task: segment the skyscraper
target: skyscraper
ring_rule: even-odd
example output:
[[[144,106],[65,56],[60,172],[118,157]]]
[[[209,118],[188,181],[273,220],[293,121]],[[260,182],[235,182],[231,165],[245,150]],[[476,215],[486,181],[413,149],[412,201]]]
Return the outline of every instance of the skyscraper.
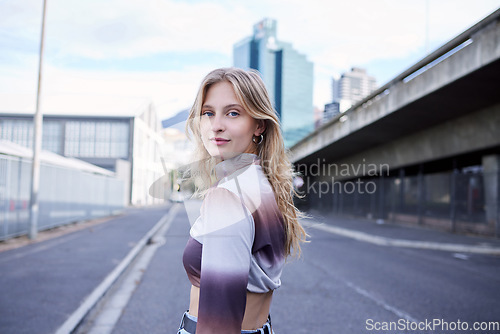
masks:
[[[290,43],[278,41],[276,37],[276,20],[270,19],[264,19],[253,26],[253,35],[242,40],[233,46],[233,62],[235,67],[246,69],[255,69],[260,72],[274,106],[279,116],[285,139],[285,144],[288,148],[301,139],[314,128],[313,111],[313,63],[307,60],[306,56],[295,50]]]
[[[361,100],[377,88],[376,79],[373,77],[367,74],[365,69],[356,67],[353,67],[350,72],[346,72],[342,74],[339,80],[333,79],[332,86],[333,101],[338,101],[340,104],[340,111],[342,112]]]
[[[328,120],[345,111],[368,95],[377,88],[376,79],[373,77],[367,74],[365,69],[356,67],[353,67],[350,72],[343,73],[339,79],[332,78],[332,102],[325,105],[323,120],[322,124],[328,121]]]

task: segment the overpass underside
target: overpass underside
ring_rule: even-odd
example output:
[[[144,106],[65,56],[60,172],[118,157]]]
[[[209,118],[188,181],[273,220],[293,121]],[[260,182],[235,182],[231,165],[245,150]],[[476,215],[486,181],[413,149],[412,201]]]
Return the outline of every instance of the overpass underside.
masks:
[[[300,189],[307,197],[298,203],[310,209],[318,209],[332,213],[438,227],[449,231],[466,232],[500,236],[499,192],[500,187],[500,29],[498,11],[429,56],[427,60],[415,65],[349,111],[328,123],[292,148],[292,158],[298,171],[303,174],[304,184]]]

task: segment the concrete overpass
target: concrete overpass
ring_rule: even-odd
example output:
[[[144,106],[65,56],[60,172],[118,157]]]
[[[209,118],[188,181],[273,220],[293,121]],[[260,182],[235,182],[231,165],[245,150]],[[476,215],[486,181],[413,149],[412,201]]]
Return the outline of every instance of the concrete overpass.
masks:
[[[500,130],[500,9],[438,49],[342,114],[322,126],[291,148],[291,157],[298,170],[302,172],[306,183],[301,190],[307,193],[305,205],[338,213],[430,225],[454,231],[465,231],[500,236],[499,208]],[[376,191],[368,193],[342,191],[342,185],[355,180],[369,184],[371,191],[375,185]]]

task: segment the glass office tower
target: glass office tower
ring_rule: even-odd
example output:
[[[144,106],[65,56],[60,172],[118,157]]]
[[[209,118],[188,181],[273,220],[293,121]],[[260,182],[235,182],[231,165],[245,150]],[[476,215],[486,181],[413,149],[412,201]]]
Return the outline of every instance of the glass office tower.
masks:
[[[280,119],[286,146],[290,147],[314,129],[313,110],[313,65],[305,56],[294,49],[290,43],[278,41],[276,37],[276,21],[271,19],[265,19],[254,25],[253,35],[235,44],[233,48],[233,62],[235,67],[246,69],[255,69],[259,71],[268,90],[271,99]]]

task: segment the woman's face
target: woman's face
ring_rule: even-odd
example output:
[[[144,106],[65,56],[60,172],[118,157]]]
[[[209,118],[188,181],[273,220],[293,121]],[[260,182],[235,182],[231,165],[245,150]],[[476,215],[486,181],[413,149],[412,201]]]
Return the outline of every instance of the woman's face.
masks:
[[[220,161],[222,160],[229,159],[242,153],[256,153],[256,144],[252,142],[253,136],[259,136],[264,130],[263,126],[264,122],[255,119],[249,115],[239,102],[230,83],[226,81],[222,81],[212,85],[207,92],[205,100],[202,106],[200,126],[202,142],[210,155]]]

